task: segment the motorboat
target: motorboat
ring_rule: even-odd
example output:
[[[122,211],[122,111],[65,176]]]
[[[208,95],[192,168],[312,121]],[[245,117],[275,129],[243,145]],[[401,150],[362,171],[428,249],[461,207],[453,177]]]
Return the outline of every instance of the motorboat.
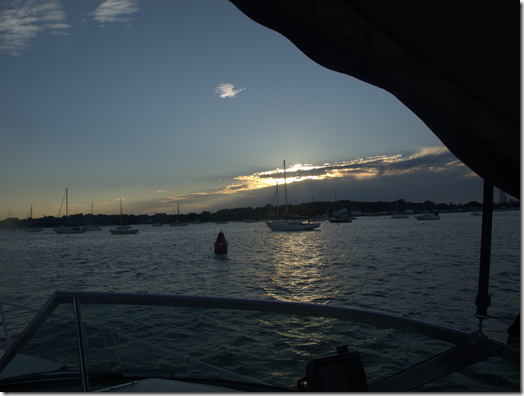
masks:
[[[440,215],[436,212],[434,212],[432,213],[429,212],[421,215],[415,215],[414,217],[418,220],[440,220]]]

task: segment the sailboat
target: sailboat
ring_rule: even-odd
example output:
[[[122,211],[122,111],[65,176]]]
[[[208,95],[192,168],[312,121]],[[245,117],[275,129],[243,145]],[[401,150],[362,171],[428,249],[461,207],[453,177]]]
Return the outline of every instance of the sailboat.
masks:
[[[396,198],[395,202],[396,200],[395,214],[391,215],[391,218],[394,219],[400,219],[409,218],[409,215],[405,214],[399,214],[398,211],[398,205],[397,192],[395,196]]]
[[[285,195],[285,203],[286,219],[270,221],[266,221],[267,226],[273,231],[295,231],[312,230],[316,228],[320,227],[320,223],[311,223],[308,221],[295,220],[291,219],[287,219],[288,215],[287,204],[287,190],[285,166],[285,159],[283,162],[284,175]],[[278,203],[277,206],[278,209]]]
[[[94,224],[87,225],[87,219],[86,221],[86,225],[85,227],[87,231],[97,231],[101,230],[101,227]],[[92,222],[93,212],[93,204],[92,202],[91,218],[90,216],[90,218]]]
[[[111,234],[134,234],[138,233],[138,229],[131,229],[131,226],[127,225],[123,225],[122,214],[123,216],[121,201],[121,197],[120,199],[120,226],[117,226],[116,229],[112,229],[110,230]]]
[[[33,221],[32,214],[33,207],[31,204],[30,221],[30,222],[28,226],[24,227],[24,230],[27,232],[38,232],[43,230],[43,228],[41,227],[34,227],[32,224],[32,219]]]
[[[337,193],[335,189],[335,200],[334,204],[333,217],[329,218],[328,219],[329,222],[334,223],[347,223],[351,222],[356,219],[357,218],[355,218],[349,214],[345,208],[342,209],[337,211],[336,209],[337,197]]]
[[[182,226],[186,226],[189,224],[186,222],[180,222],[179,205],[177,205],[177,221],[175,223],[171,223],[170,226],[174,226],[177,227]]]
[[[65,214],[66,221],[66,225],[64,226],[60,226],[59,228],[55,228],[54,231],[59,234],[71,234],[82,233],[86,232],[86,228],[84,227],[79,227],[67,225],[68,211],[68,189],[66,188],[65,196],[66,200],[66,216]]]

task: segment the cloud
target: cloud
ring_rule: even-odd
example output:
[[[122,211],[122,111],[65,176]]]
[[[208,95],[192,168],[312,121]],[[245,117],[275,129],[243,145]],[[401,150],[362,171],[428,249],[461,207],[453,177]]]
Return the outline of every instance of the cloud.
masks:
[[[134,19],[123,15],[127,15],[135,13],[139,11],[138,1],[134,0],[108,0],[103,3],[93,12],[88,15],[94,16],[94,20],[103,24],[107,22],[128,22]]]
[[[31,48],[31,41],[35,38],[37,34],[49,31],[53,34],[65,34],[57,31],[57,29],[66,29],[71,26],[65,23],[66,16],[62,9],[61,5],[55,0],[46,0],[42,1],[34,0],[23,0],[10,3],[7,3],[13,7],[0,11],[0,53],[6,53],[16,57],[23,51]]]
[[[397,190],[400,198],[413,202],[432,200],[436,202],[460,202],[464,203],[474,200],[482,200],[482,179],[476,175],[443,146],[423,148],[413,153],[384,155],[331,163],[313,164],[297,164],[286,166],[286,181],[288,185],[288,200],[302,202],[333,202],[336,190],[338,199],[367,202],[378,201],[394,201]],[[277,183],[283,188],[284,178],[284,168],[278,168],[245,175],[223,177],[224,183],[222,188],[213,189],[169,196],[128,204],[129,212],[151,213],[156,212],[173,212],[179,204],[181,213],[198,212],[205,210],[213,211],[217,204],[224,208],[264,206],[269,203]]]
[[[229,97],[232,98],[236,97],[236,94],[246,89],[244,88],[240,88],[235,90],[233,85],[231,84],[224,84],[226,83],[218,85],[215,89],[215,92],[218,93],[220,98],[225,98]]]
[[[286,167],[286,181],[288,185],[293,183],[302,184],[315,181],[329,181],[339,183],[343,180],[351,180],[372,183],[381,178],[402,177],[409,177],[421,174],[427,175],[455,171],[462,177],[474,176],[474,174],[445,147],[423,148],[416,152],[406,156],[400,154],[384,155],[365,158],[359,158],[349,161],[343,161],[335,163],[324,163],[320,165],[308,164],[296,164]],[[284,169],[278,168],[273,170],[257,172],[253,174],[233,177],[233,181],[221,189],[169,197],[164,203],[172,203],[184,200],[195,202],[197,200],[208,199],[212,197],[229,196],[252,192],[274,186],[284,184]]]

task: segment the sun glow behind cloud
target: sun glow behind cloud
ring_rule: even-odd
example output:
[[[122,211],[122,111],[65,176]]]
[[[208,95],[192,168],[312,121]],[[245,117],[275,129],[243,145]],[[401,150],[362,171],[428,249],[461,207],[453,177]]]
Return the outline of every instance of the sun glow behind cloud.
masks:
[[[258,172],[253,174],[234,177],[234,181],[223,188],[208,192],[200,192],[191,194],[174,196],[162,202],[168,203],[188,201],[198,197],[226,195],[230,195],[252,191],[278,185],[298,183],[309,181],[317,181],[341,178],[357,180],[368,180],[385,176],[390,176],[406,174],[424,170],[438,172],[466,166],[459,161],[444,147],[426,147],[415,153],[405,157],[401,154],[376,156],[335,163],[325,163],[321,165],[303,164],[293,164],[286,168],[286,179],[284,179],[284,168],[279,168],[272,170]]]
[[[301,164],[290,165],[286,170],[286,183],[289,184],[311,180],[322,180],[338,178],[352,178],[358,180],[374,178],[385,174],[390,175],[412,172],[416,169],[427,168],[437,171],[447,168],[464,165],[454,157],[446,148],[438,147],[434,148],[423,148],[418,152],[405,158],[400,154],[360,158],[350,161],[345,161],[338,163],[325,163],[321,165]],[[234,179],[241,183],[226,187],[221,193],[237,192],[247,190],[259,189],[284,183],[284,169],[277,169],[269,171],[260,172],[250,175],[239,176]]]

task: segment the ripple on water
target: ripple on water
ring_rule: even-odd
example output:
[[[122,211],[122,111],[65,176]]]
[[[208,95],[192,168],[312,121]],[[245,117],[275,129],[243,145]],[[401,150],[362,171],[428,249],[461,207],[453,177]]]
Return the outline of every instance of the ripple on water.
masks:
[[[271,232],[264,223],[232,223],[222,226],[230,247],[227,256],[216,256],[212,247],[219,229],[213,225],[183,228],[139,226],[140,233],[129,238],[114,238],[107,229],[70,238],[47,232],[37,234],[18,232],[8,235],[0,230],[0,295],[5,299],[39,308],[55,290],[89,290],[225,296],[341,305],[396,314],[471,331],[477,330],[477,322],[474,316],[480,246],[480,225],[473,216],[444,214],[439,222],[418,222],[412,218],[400,223],[387,218],[360,218],[346,227],[324,222],[318,232],[291,233]],[[506,216],[495,213],[493,233],[490,319],[484,323],[484,331],[497,339],[505,339],[507,328],[520,308],[520,217],[518,213],[510,213]],[[293,338],[295,326],[300,321],[287,323],[289,333],[281,345],[283,362],[295,359],[303,352],[305,360],[313,351],[294,347],[312,342],[311,338]],[[240,345],[255,344],[260,337],[238,328],[232,344],[224,348],[224,360],[229,360],[229,352]],[[379,348],[385,340],[396,342],[389,333],[370,333],[356,344]],[[277,329],[276,324],[262,324],[265,342],[270,343]],[[193,322],[188,318],[187,329],[202,333],[206,327],[205,321]],[[319,352],[328,354],[332,347],[330,342],[315,344]],[[389,369],[387,365],[370,369],[370,375]],[[378,358],[367,350],[366,362],[374,362]],[[274,368],[289,372],[285,366]],[[210,360],[221,360],[215,354]]]

